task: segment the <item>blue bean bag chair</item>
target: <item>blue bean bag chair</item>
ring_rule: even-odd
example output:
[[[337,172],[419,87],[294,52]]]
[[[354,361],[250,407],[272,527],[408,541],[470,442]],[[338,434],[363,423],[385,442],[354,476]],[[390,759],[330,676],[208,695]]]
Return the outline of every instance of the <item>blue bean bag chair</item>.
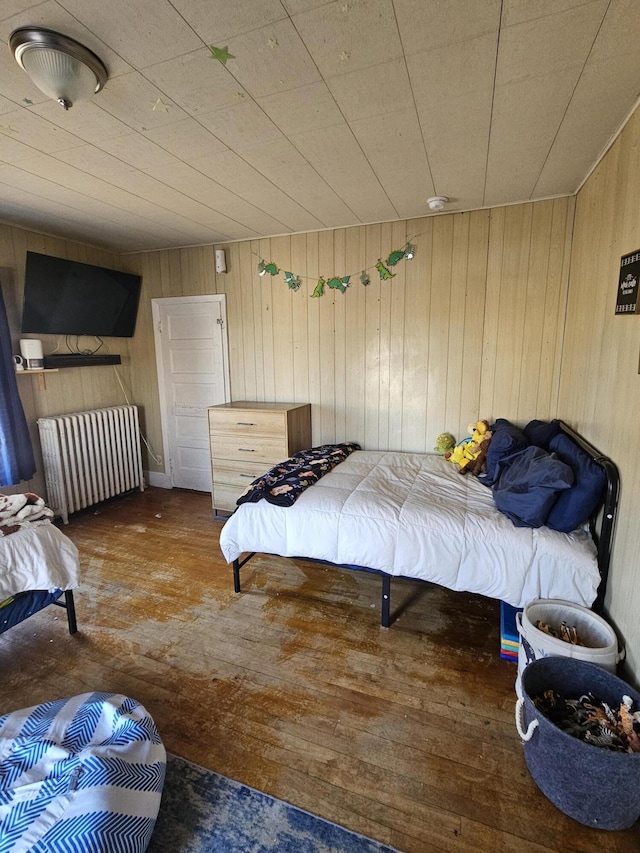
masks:
[[[0,717],[0,853],[60,853],[73,850],[85,853],[142,853],[148,846],[160,805],[166,765],[166,753],[153,720],[143,707],[133,699],[117,694],[87,693],[21,710]]]

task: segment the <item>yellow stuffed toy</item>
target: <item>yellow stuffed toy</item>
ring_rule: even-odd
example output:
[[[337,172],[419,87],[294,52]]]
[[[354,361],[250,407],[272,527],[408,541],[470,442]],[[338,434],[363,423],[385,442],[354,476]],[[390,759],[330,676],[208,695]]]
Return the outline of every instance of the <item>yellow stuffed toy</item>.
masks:
[[[469,464],[476,461],[483,451],[485,452],[492,434],[490,430],[488,421],[483,420],[476,423],[472,431],[471,441],[464,446],[464,456],[463,460],[460,464],[461,471]],[[473,473],[480,473],[476,471]]]
[[[456,444],[452,451],[445,452],[444,457],[449,461],[456,464],[461,464],[464,458],[465,446],[471,442],[471,438],[469,437]]]
[[[458,443],[450,453],[444,455],[448,460],[459,465],[461,470],[478,458],[483,451],[482,443],[491,438],[492,433],[489,429],[489,424],[487,420],[482,420],[468,426],[471,436]]]

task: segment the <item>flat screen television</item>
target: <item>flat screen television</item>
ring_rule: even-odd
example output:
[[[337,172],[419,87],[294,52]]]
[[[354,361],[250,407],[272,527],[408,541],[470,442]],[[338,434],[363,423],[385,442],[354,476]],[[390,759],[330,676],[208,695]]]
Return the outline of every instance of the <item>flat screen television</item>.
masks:
[[[22,321],[22,332],[26,333],[95,336],[100,337],[133,337],[135,328],[141,285],[141,276],[27,251]]]

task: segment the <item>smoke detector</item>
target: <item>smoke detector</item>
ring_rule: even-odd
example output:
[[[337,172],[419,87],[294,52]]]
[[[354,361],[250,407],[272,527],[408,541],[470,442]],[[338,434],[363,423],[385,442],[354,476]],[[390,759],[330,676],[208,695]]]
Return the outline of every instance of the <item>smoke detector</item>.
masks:
[[[428,199],[427,202],[429,208],[434,211],[441,211],[449,200],[448,197],[440,196],[435,196]]]

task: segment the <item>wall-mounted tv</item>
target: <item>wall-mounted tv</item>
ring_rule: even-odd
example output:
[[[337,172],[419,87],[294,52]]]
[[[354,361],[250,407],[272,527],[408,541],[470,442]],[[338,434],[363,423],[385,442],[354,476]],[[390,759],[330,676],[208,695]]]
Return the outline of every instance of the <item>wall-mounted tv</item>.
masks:
[[[22,321],[22,333],[81,335],[104,337],[133,337],[135,328],[141,285],[141,276],[36,253],[27,251]]]

